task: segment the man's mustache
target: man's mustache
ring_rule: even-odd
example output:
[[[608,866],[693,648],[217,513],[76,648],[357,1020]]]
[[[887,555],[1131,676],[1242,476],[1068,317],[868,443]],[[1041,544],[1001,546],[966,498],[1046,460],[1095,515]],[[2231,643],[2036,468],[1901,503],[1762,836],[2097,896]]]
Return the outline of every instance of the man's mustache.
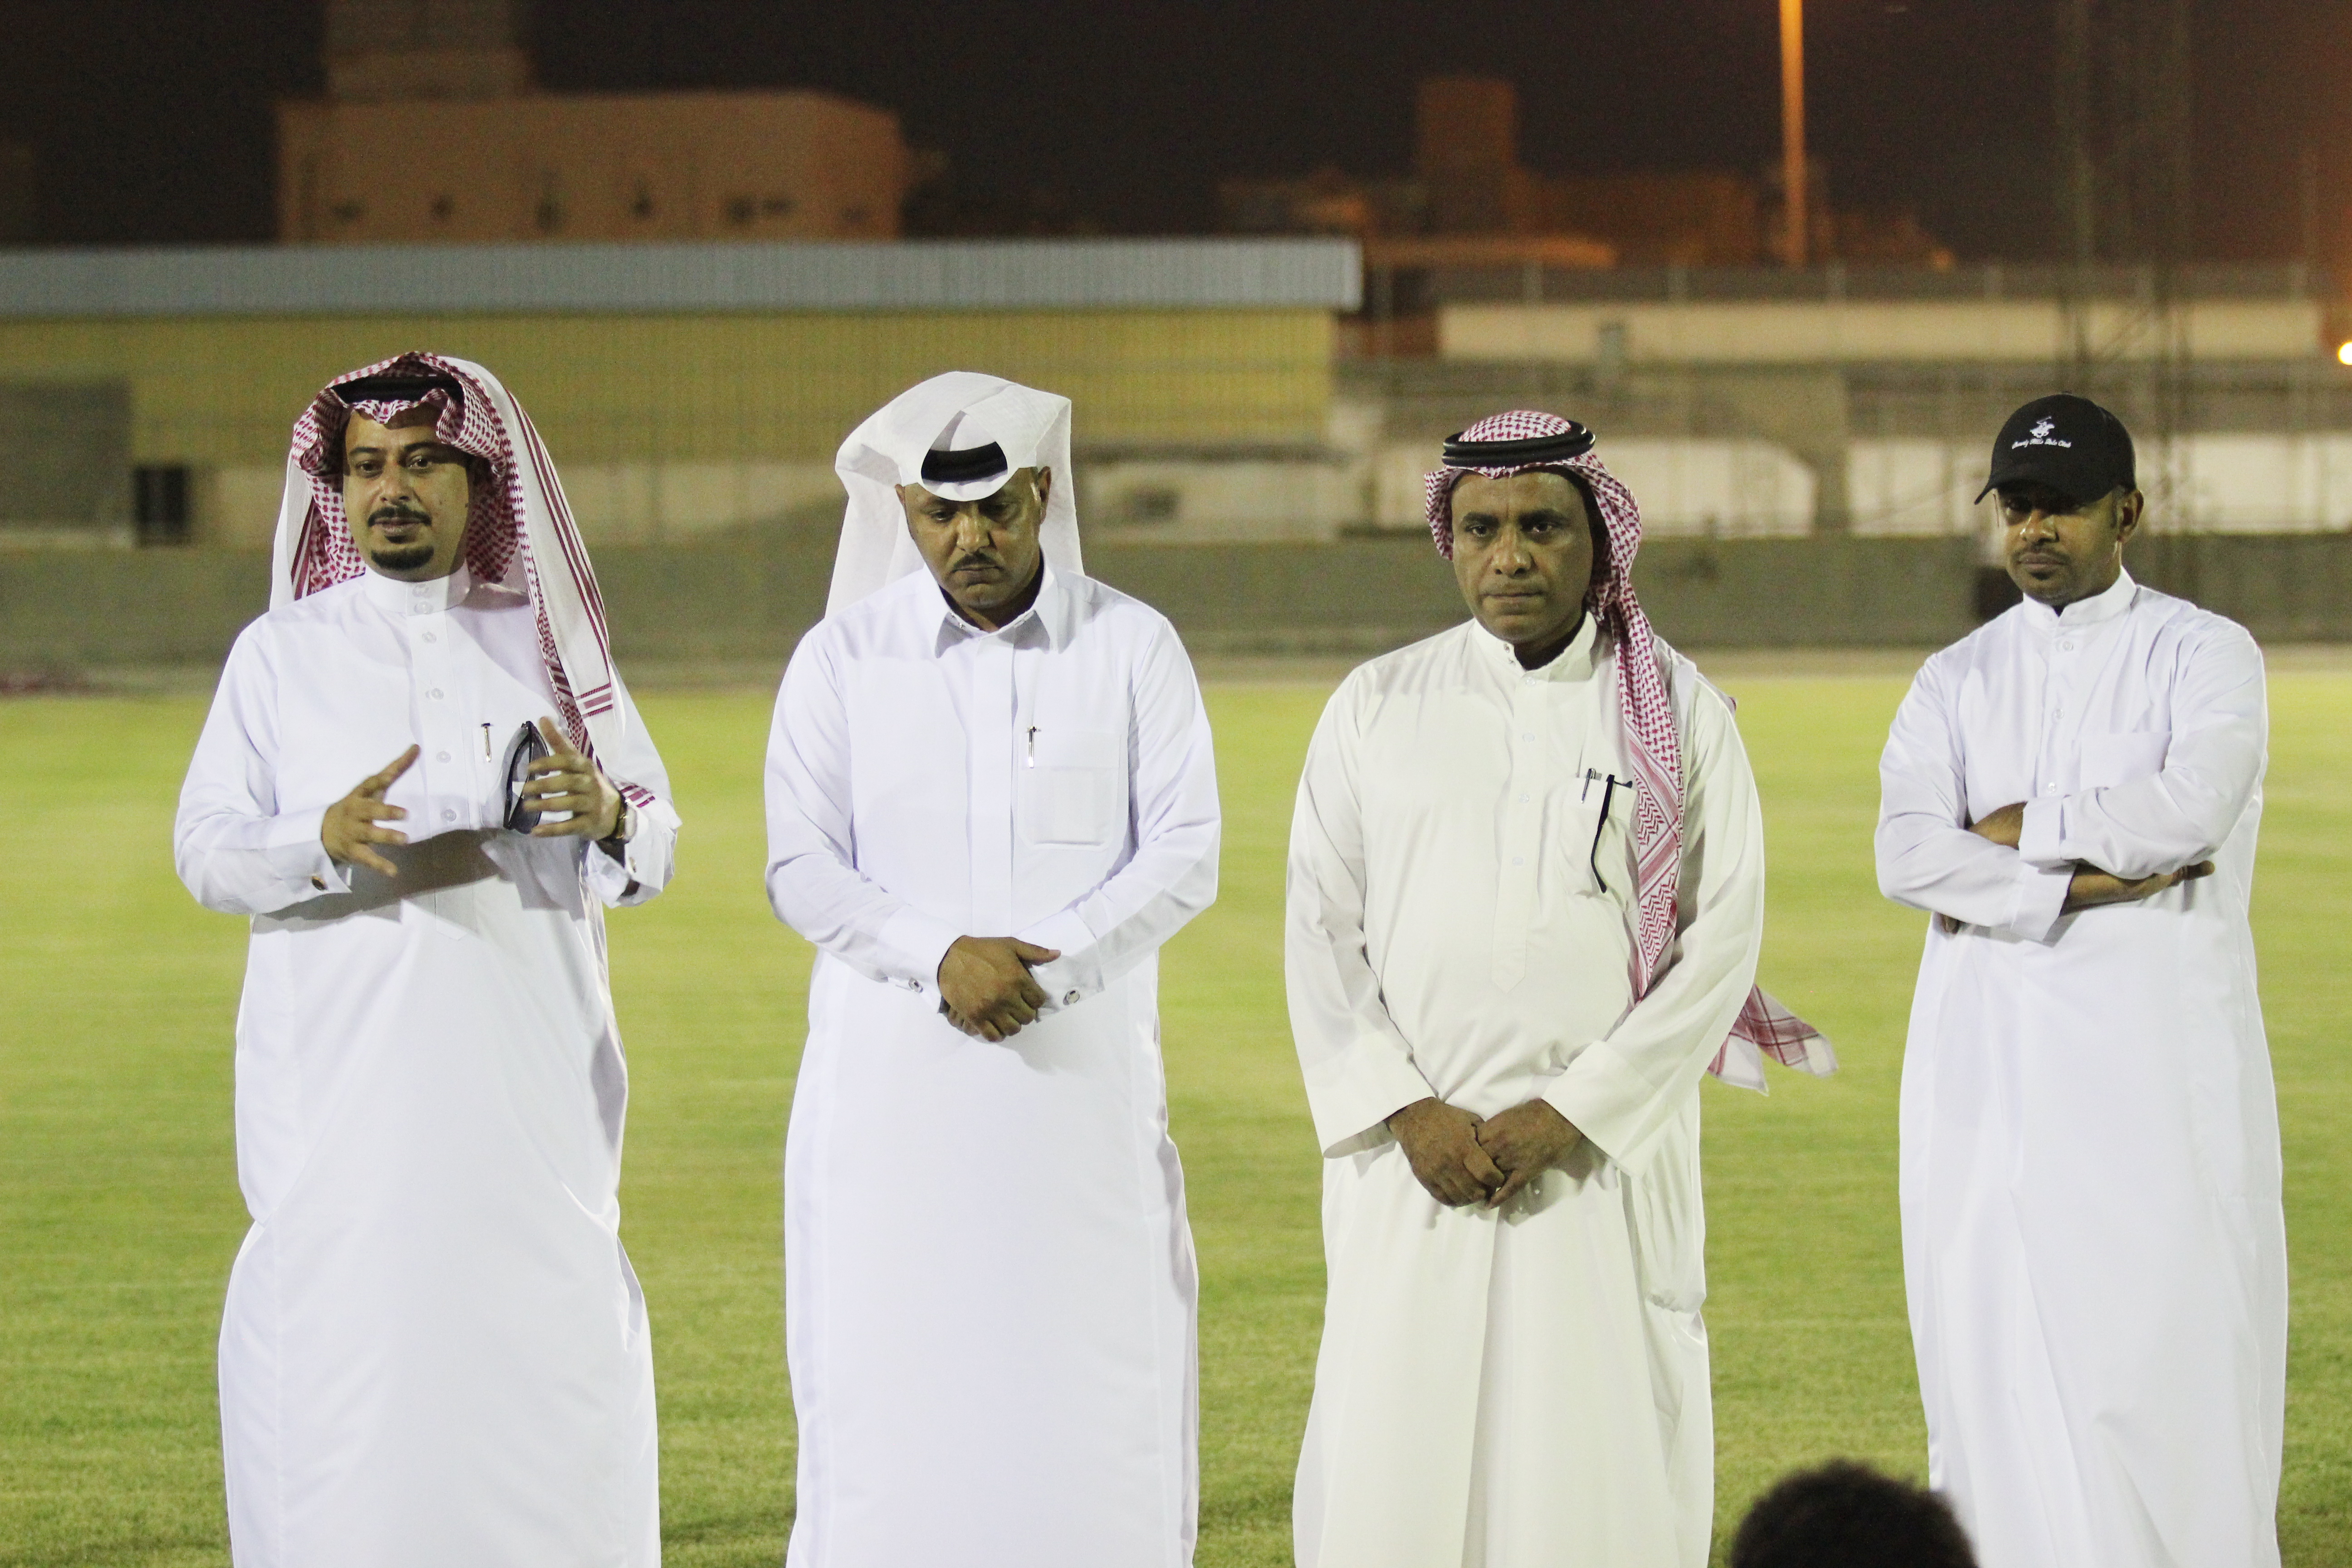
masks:
[[[971,566],[999,567],[1003,564],[1000,560],[992,554],[984,552],[975,552],[957,559],[950,568],[950,572],[960,571]]]
[[[371,526],[398,521],[428,523],[432,521],[428,512],[397,505],[386,505],[377,509],[370,514],[367,521]]]

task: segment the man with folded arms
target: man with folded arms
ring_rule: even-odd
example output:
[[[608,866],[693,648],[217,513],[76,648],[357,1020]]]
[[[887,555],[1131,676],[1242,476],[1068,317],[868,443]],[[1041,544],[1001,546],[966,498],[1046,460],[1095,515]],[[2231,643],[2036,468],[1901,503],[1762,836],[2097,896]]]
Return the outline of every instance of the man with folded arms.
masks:
[[[1904,1064],[1900,1193],[1909,1308],[1928,1434],[1931,1484],[1948,1496],[1987,1568],[2275,1568],[2287,1308],[2279,1137],[2248,917],[2267,742],[2263,660],[2243,627],[2132,580],[2121,557],[2145,514],[2128,432],[2092,401],[2061,394],[2027,404],[2000,431],[1986,491],[1998,493],[2006,564],[2024,601],[1926,663],[1898,712],[1884,756],[1876,866],[1887,896],[1931,913]]]

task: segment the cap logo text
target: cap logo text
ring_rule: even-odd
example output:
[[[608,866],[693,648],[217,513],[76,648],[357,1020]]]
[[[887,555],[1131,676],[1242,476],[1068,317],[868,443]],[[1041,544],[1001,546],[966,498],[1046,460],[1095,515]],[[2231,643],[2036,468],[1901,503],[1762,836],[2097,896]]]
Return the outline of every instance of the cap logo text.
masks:
[[[2054,421],[2046,416],[2035,424],[2025,437],[2011,443],[2011,449],[2032,446],[2042,446],[2071,449],[2074,442],[2053,438]]]

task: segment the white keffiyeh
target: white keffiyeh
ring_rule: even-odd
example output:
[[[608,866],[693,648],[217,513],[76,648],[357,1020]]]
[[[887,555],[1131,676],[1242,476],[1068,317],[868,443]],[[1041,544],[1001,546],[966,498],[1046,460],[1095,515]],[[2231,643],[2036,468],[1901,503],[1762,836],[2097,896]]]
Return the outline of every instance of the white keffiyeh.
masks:
[[[865,420],[843,443],[835,464],[849,497],[827,605],[830,616],[925,565],[908,532],[896,487],[917,484],[955,501],[980,500],[1000,489],[1012,473],[1024,468],[1048,469],[1054,475],[1039,534],[1045,560],[1059,574],[1082,571],[1072,461],[1069,400],[980,373],[950,372],[914,385]],[[1002,467],[982,460],[977,468],[940,458],[976,457],[993,446],[1001,455]],[[977,477],[959,481],[940,475],[972,470]]]

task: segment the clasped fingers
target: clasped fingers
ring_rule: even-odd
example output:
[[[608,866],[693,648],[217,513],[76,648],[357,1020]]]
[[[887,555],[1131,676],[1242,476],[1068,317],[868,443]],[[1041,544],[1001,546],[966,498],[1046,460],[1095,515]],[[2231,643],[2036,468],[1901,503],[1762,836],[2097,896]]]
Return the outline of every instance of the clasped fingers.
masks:
[[[612,833],[617,813],[618,794],[593,763],[573,751],[540,759],[530,765],[527,781],[519,792],[521,801],[535,813],[568,813],[562,822],[541,821],[530,830],[534,837],[573,836],[601,837]]]
[[[1473,1142],[1463,1150],[1433,1159],[1426,1171],[1416,1163],[1415,1175],[1432,1195],[1449,1206],[1461,1207],[1486,1202],[1493,1190],[1507,1179]]]

